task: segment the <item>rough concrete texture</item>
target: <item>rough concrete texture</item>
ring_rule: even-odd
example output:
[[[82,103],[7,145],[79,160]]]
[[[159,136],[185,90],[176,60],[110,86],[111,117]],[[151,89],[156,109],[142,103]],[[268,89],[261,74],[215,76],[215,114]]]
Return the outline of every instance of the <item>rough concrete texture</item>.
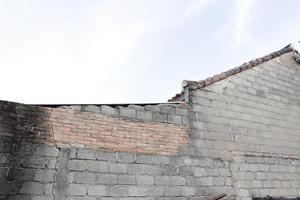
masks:
[[[115,199],[126,200],[190,200],[207,199],[222,193],[228,194],[227,199],[249,199],[262,196],[291,197],[300,196],[300,148],[299,144],[300,134],[300,66],[294,61],[292,53],[288,53],[231,77],[201,89],[189,89],[189,107],[180,105],[154,105],[140,106],[134,105],[119,107],[89,105],[85,106],[47,107],[29,106],[5,102],[0,102],[0,199],[79,200],[111,200]],[[109,121],[110,125],[103,123]]]
[[[291,197],[300,196],[300,186],[296,182],[300,181],[300,172],[299,163],[300,147],[299,142],[300,134],[300,66],[293,59],[293,53],[288,53],[231,77],[201,89],[191,91],[192,111],[191,123],[192,129],[191,144],[196,154],[211,158],[227,158],[233,163],[230,169],[232,183],[237,199],[248,199],[265,195]]]

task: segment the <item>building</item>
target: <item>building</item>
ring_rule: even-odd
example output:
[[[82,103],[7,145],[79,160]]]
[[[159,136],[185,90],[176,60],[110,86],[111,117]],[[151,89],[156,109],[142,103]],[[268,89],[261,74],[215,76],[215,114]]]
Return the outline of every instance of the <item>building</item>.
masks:
[[[228,71],[202,81],[184,81],[182,92],[174,97],[167,103],[157,104],[125,105],[27,105],[10,102],[0,102],[0,199],[69,200],[111,200],[115,199],[130,200],[188,200],[209,199],[225,193],[227,199],[250,199],[254,197],[264,197],[268,195],[275,197],[300,197],[300,67],[295,58],[299,55],[290,45],[281,50],[251,61]]]

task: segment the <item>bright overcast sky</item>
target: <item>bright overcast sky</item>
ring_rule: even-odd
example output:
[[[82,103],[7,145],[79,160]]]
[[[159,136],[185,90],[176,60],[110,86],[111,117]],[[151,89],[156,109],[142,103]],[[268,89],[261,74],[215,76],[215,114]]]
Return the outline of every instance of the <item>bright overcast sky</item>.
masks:
[[[292,42],[300,40],[300,0],[150,0],[0,0],[0,66],[1,70],[0,87],[0,99],[25,103],[64,103],[95,103],[164,102],[175,94],[181,91],[181,83],[183,79],[194,80],[200,80],[281,48]]]

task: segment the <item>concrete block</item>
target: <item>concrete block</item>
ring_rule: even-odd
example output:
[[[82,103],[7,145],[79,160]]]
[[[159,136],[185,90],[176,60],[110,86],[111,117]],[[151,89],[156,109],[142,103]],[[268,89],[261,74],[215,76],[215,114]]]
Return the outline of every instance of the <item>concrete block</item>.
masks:
[[[3,180],[5,176],[8,181],[32,181],[35,175],[36,171],[36,169],[32,169],[16,168],[12,168],[8,169],[4,168],[1,169],[0,167],[1,171],[1,175],[0,173],[1,178],[3,177]],[[1,181],[2,179],[0,179]]]
[[[260,180],[264,180],[268,178],[267,177],[266,174],[262,172],[258,172],[256,175],[256,179]]]
[[[154,112],[160,112],[160,105],[146,105],[145,108],[147,110]]]
[[[157,165],[146,165],[146,174],[149,175],[161,175],[162,173],[162,167]]]
[[[82,108],[84,111],[96,113],[100,113],[101,111],[101,106],[91,105],[86,105],[88,106],[83,106],[83,108]]]
[[[105,185],[114,185],[118,183],[118,177],[116,175],[112,174],[100,174],[99,177],[101,183]]]
[[[83,160],[71,160],[68,162],[68,166],[69,170],[80,171],[85,171],[87,168],[87,161]]]
[[[101,112],[104,114],[115,116],[118,116],[119,114],[119,113],[118,109],[105,105],[102,105],[101,108]]]
[[[128,195],[128,187],[126,186],[113,186],[108,188],[107,189],[107,193],[109,196],[116,197],[127,197]]]
[[[173,114],[177,113],[176,112],[175,106],[171,105],[161,105],[160,110],[162,113]]]
[[[146,121],[152,121],[152,112],[148,111],[142,111],[138,110],[137,113],[137,119],[143,120]]]
[[[146,173],[147,167],[147,165],[143,164],[129,164],[128,167],[128,173],[133,175],[137,175],[146,174],[147,172]]]
[[[69,194],[72,195],[86,195],[87,191],[87,189],[88,185],[86,184],[70,184],[69,187]]]
[[[145,164],[149,164],[153,163],[152,156],[150,155],[136,155],[136,163]]]
[[[200,178],[202,185],[207,186],[212,186],[213,184],[213,177],[203,177],[201,178]]]
[[[78,112],[82,110],[82,106],[80,105],[73,105],[71,106],[67,106],[66,108],[71,110],[76,111]]]
[[[76,183],[95,183],[97,176],[96,178],[96,174],[88,172],[80,172],[76,173],[76,180],[75,178]]]
[[[185,185],[186,185],[186,181],[184,177],[176,176],[172,176],[171,175],[170,180],[171,185],[182,185],[180,186]]]
[[[146,187],[130,186],[128,189],[128,196],[141,197],[147,196],[147,191]]]
[[[135,176],[129,175],[119,175],[118,179],[118,183],[122,185],[124,184],[125,185],[134,185],[136,184],[136,180]]]
[[[178,174],[178,168],[175,166],[171,165],[167,165],[163,167],[163,174],[166,175],[174,175]]]
[[[164,194],[164,188],[162,187],[152,186],[151,186],[147,187],[148,194],[147,195],[147,196],[152,197],[156,197],[163,196]]]
[[[28,168],[38,168],[36,169],[46,168],[48,160],[47,158],[43,157],[39,157],[37,158],[29,158],[25,160],[24,159],[23,166],[23,167]]]
[[[29,181],[28,182],[24,182],[22,185],[21,189],[20,190],[20,194],[29,194],[34,195],[39,194],[43,194],[44,190],[44,187],[42,183]]]
[[[195,187],[191,187],[186,186],[182,187],[181,188],[181,195],[186,196],[192,196],[196,195],[196,191],[197,191]]]
[[[225,178],[223,177],[214,177],[213,180],[213,184],[216,186],[224,186],[225,184]]]
[[[155,185],[159,185],[166,186],[171,185],[170,177],[168,176],[158,176],[154,178],[155,182]]]
[[[230,170],[225,168],[221,169],[219,169],[219,172],[220,176],[225,176],[226,177],[231,176]]]
[[[152,158],[152,162],[155,164],[166,164],[164,165],[170,164],[170,157],[168,156],[153,156]]]
[[[88,189],[88,195],[95,196],[106,196],[107,194],[106,190],[106,186],[102,185],[90,185]]]
[[[32,200],[54,200],[54,197],[51,195],[36,195],[34,196],[33,196],[29,199]],[[13,199],[18,199],[27,200],[27,198],[25,198],[29,196],[23,197],[25,196],[19,198],[17,197]]]
[[[39,146],[37,152],[38,150],[38,156],[44,157],[43,156],[49,157],[47,156],[52,157],[58,157],[59,153],[59,149],[58,148],[44,145],[40,145],[42,146]]]
[[[145,110],[145,107],[143,106],[131,104],[127,106],[129,107],[128,108],[139,110]]]
[[[181,191],[181,187],[173,186],[168,186],[170,187],[165,187],[165,196],[169,196],[173,197],[176,196],[180,196]]]
[[[168,123],[177,124],[182,124],[182,117],[178,115],[172,114],[168,114]]]
[[[194,171],[194,176],[197,177],[202,177],[207,175],[207,174],[204,168],[196,168],[195,166]]]
[[[87,171],[94,172],[108,172],[108,167],[106,162],[102,161],[96,161],[88,160],[87,163]]]
[[[136,158],[136,155],[135,154],[125,153],[119,153],[118,151],[117,156],[117,161],[121,163],[131,163],[135,162]]]
[[[98,155],[97,160],[108,161],[110,161],[115,162],[116,160],[116,153],[110,152],[106,152],[98,151]]]
[[[0,191],[0,196],[3,195],[14,195],[19,192],[19,188],[18,187],[15,183],[11,182],[3,182],[6,184],[1,184]],[[8,198],[3,198],[3,200],[7,199]],[[25,188],[25,192],[27,189],[28,188]],[[21,197],[20,199],[22,199]]]
[[[217,169],[206,169],[206,174],[209,176],[219,176],[219,170]]]
[[[178,170],[179,170],[179,174],[181,175],[188,176],[192,176],[194,174],[194,170],[192,166],[180,166]]]
[[[155,114],[154,112],[152,116],[153,120],[153,121],[160,122],[162,122],[167,123],[168,121],[168,115],[163,113],[159,113],[155,112]]]
[[[54,180],[54,176],[56,171],[54,170],[44,169],[46,170],[36,170],[35,173],[33,180],[35,181],[47,183],[49,182],[53,182]]]
[[[120,116],[122,117],[135,118],[137,117],[137,113],[136,109],[134,109],[126,107],[119,107],[120,112]]]
[[[97,156],[97,152],[98,154],[97,150],[89,149],[79,148],[77,149],[76,150],[76,158],[81,159],[92,160],[96,160]]]
[[[115,163],[111,163],[113,164],[109,164],[109,172],[112,173],[118,173],[123,174],[127,173],[127,165],[125,164]]]
[[[179,115],[188,116],[189,114],[189,109],[187,108],[176,107],[176,114]]]
[[[152,176],[148,176],[142,175],[144,176],[136,176],[137,185],[153,185],[154,183],[154,178]]]

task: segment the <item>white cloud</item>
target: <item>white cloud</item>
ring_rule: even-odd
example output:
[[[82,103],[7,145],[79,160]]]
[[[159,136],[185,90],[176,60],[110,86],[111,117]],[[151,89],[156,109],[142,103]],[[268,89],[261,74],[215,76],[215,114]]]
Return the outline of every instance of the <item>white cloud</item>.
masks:
[[[243,41],[245,38],[246,33],[247,35],[247,24],[248,22],[251,18],[250,14],[251,8],[252,0],[236,0],[237,8],[236,7],[237,13],[237,15],[235,21],[235,26],[233,38],[235,45],[236,48],[240,46],[240,45]]]

